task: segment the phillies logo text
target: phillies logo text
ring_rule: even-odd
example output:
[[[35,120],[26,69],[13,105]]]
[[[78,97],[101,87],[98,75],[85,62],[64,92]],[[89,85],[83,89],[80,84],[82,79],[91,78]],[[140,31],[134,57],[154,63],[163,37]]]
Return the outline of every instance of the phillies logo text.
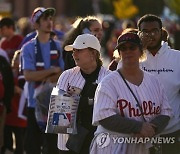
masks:
[[[121,116],[125,116],[125,112],[124,114],[125,109],[127,109],[129,113],[129,117],[139,117],[143,115],[156,115],[160,114],[160,106],[155,106],[155,103],[153,103],[150,101],[143,101],[142,106],[141,104],[142,111],[141,113],[141,110],[140,110],[138,105],[137,104],[135,108],[132,103],[127,101],[128,100],[122,99],[121,99],[117,101],[117,104],[120,111]]]

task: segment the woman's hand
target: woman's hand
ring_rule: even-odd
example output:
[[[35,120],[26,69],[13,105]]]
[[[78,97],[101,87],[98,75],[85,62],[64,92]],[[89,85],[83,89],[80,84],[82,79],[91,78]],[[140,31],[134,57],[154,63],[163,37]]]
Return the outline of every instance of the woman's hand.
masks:
[[[154,129],[156,126],[154,124],[145,122],[146,123],[143,123],[141,130],[139,134],[135,134],[138,136],[145,137],[153,137],[155,134],[155,129]]]

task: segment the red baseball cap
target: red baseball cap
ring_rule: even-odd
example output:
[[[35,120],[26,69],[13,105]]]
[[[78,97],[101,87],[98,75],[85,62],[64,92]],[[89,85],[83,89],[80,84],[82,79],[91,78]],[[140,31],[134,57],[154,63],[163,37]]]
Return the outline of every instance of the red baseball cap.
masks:
[[[127,42],[133,43],[141,47],[142,45],[142,43],[139,37],[136,33],[130,32],[126,32],[128,33],[125,33],[119,36],[117,40],[117,47],[116,45],[115,50],[118,49],[119,49],[119,47],[123,44]]]

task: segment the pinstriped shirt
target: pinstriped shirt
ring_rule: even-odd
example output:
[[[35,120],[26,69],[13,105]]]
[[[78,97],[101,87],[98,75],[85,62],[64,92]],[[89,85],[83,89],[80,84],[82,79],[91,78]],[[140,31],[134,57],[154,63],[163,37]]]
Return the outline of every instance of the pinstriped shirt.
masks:
[[[62,89],[60,90],[66,91],[71,87],[76,87],[82,89],[84,89],[83,88],[85,84],[85,80],[81,74],[80,69],[81,68],[77,66],[75,67],[67,70],[62,73],[58,80],[57,84],[57,88]],[[61,150],[69,150],[66,147],[66,143],[68,139],[69,135],[67,134],[58,134],[58,148]],[[98,80],[97,78],[96,82],[98,85],[102,79],[112,71],[108,70],[107,70],[103,67],[101,67],[98,77]]]

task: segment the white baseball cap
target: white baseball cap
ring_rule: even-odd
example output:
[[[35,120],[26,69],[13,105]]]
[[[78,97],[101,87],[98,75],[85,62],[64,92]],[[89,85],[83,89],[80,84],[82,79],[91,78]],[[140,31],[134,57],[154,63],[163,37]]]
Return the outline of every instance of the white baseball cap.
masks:
[[[72,45],[68,45],[64,47],[66,48],[63,48],[67,51],[71,51],[74,49],[72,48],[77,49],[81,49],[92,48],[100,52],[100,50],[101,46],[99,41],[94,35],[90,34],[83,34],[81,35],[80,35],[77,37]]]
[[[56,15],[55,14],[55,9],[53,8],[49,8],[40,7],[36,8],[33,12],[32,17],[31,15],[31,20],[33,24],[45,13],[48,13],[52,16]]]

